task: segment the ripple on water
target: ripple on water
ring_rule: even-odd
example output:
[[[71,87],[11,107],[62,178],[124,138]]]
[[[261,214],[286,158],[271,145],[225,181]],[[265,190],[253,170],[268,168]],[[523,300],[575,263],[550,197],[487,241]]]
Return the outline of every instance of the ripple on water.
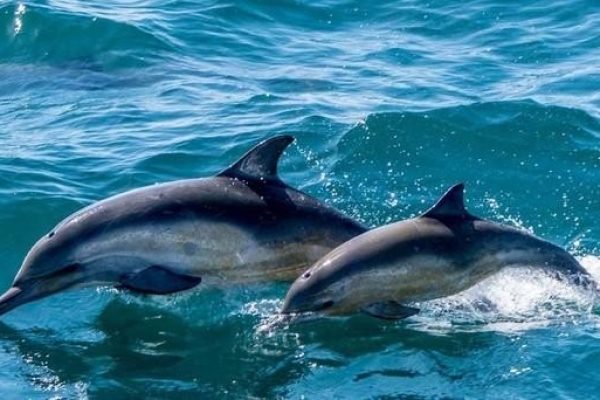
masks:
[[[519,5],[487,0],[448,2],[334,0],[325,2],[245,0],[196,2],[163,0],[85,2],[70,0],[36,0],[0,5],[0,256],[4,262],[0,282],[7,287],[31,244],[68,214],[91,202],[128,189],[161,181],[209,175],[222,169],[260,139],[288,132],[299,139],[285,154],[280,171],[284,179],[372,226],[419,214],[454,182],[466,181],[468,208],[478,215],[528,229],[573,251],[594,275],[598,275],[600,132],[599,62],[600,22],[596,1],[537,0]],[[81,289],[29,305],[4,317],[0,327],[0,395],[21,398],[154,397],[307,398],[594,398],[599,361],[597,302],[590,294],[529,270],[508,270],[459,295],[423,304],[423,314],[394,324],[359,315],[347,318],[321,318],[294,324],[276,315],[287,286],[198,291],[164,298],[140,297],[110,290]]]

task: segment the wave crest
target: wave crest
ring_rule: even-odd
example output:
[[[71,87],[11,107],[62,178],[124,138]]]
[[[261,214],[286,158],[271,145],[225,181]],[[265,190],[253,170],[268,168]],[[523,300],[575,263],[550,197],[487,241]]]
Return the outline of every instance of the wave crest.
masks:
[[[143,66],[158,53],[169,49],[170,45],[165,40],[138,26],[121,21],[117,22],[108,18],[71,13],[48,7],[18,4],[0,7],[0,45],[0,53],[5,63],[39,63],[80,65],[84,68],[95,69]]]

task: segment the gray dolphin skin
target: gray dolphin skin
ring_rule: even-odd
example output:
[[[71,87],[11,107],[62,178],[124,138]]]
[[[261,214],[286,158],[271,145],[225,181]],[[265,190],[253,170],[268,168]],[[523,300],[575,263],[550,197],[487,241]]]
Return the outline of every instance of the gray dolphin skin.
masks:
[[[260,143],[230,167],[214,177],[177,181],[145,187],[114,196],[91,205],[68,217],[34,245],[25,258],[11,288],[0,297],[0,314],[26,303],[75,286],[90,285],[114,285],[137,292],[155,294],[167,294],[189,289],[199,284],[221,284],[272,281],[292,281],[305,269],[332,249],[351,238],[366,231],[363,226],[313,198],[283,183],[277,175],[277,164],[282,153],[295,138],[288,136],[279,136]]]
[[[465,290],[504,268],[512,266],[542,267],[561,277],[573,279],[575,283],[591,284],[588,274],[575,258],[558,246],[520,230],[475,217],[466,211],[463,202],[463,184],[458,184],[450,189],[432,208],[419,217],[394,223],[362,234],[337,247],[309,269],[293,283],[286,296],[282,313],[318,312],[333,315],[361,312],[384,319],[402,319],[418,313],[418,309],[406,304],[449,296]]]

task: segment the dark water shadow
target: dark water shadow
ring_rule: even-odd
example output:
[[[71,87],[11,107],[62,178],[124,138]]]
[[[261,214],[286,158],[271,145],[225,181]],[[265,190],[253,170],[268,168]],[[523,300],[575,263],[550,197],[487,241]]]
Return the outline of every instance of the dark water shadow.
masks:
[[[45,390],[49,375],[66,387],[84,383],[90,396],[101,398],[145,397],[150,398],[188,398],[200,396],[226,398],[270,398],[291,395],[297,383],[310,378],[315,365],[326,368],[343,368],[361,358],[391,354],[407,361],[393,365],[379,365],[354,372],[350,379],[355,383],[391,378],[403,380],[422,379],[426,371],[410,364],[409,359],[416,354],[426,354],[433,364],[430,368],[442,372],[447,379],[460,380],[463,376],[448,369],[447,359],[464,359],[494,347],[498,340],[508,340],[493,332],[445,332],[441,334],[419,330],[409,321],[390,322],[360,315],[347,318],[322,318],[309,323],[284,325],[265,332],[260,330],[260,316],[235,312],[221,319],[195,318],[180,307],[168,310],[146,301],[131,301],[119,297],[114,299],[86,326],[72,334],[40,329],[20,331],[0,322],[0,334],[8,351],[28,364],[23,374],[33,387]],[[209,307],[200,314],[210,313],[215,305],[201,293],[194,301],[202,300]]]
[[[233,315],[220,321],[204,324],[200,321],[188,321],[185,317],[148,304],[133,303],[115,299],[91,322],[92,340],[57,337],[57,332],[34,330],[22,332],[0,322],[0,336],[13,347],[9,350],[33,368],[41,368],[37,375],[25,374],[31,385],[42,390],[40,374],[53,375],[65,386],[84,382],[88,387],[88,394],[98,398],[144,397],[149,398],[187,398],[199,396],[222,397],[274,397],[280,387],[288,385],[309,372],[307,362],[297,356],[299,350],[295,343],[277,337],[266,339],[255,332],[256,317],[251,315]]]
[[[395,322],[385,321],[363,315],[357,315],[352,317],[340,318],[324,318],[304,324],[290,325],[289,330],[297,333],[303,345],[316,345],[346,357],[356,357],[372,353],[376,353],[394,346],[404,349],[429,351],[455,357],[467,356],[471,353],[493,345],[500,336],[495,332],[466,332],[449,330],[443,333],[434,331],[428,332],[417,328],[408,320]]]

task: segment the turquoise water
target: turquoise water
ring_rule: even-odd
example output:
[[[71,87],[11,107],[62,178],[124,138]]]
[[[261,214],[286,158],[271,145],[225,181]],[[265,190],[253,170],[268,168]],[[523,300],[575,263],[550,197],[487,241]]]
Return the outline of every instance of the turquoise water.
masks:
[[[600,279],[600,10],[596,1],[381,1],[201,1],[140,0],[93,2],[61,1],[0,2],[0,286],[7,288],[31,244],[64,217],[91,202],[133,188],[162,181],[211,175],[227,166],[259,139],[287,132],[298,139],[283,158],[282,178],[372,226],[412,216],[427,208],[451,183],[465,181],[469,209],[475,214],[528,229],[569,249]],[[405,399],[490,398],[495,399],[594,398],[600,389],[600,313],[593,295],[529,270],[503,272],[460,295],[423,304],[421,315],[394,324],[360,316],[285,326],[275,316],[287,286],[269,285],[228,289],[203,289],[167,297],[140,297],[106,288],[75,290],[28,305],[4,316],[0,324],[0,398],[338,398]]]

